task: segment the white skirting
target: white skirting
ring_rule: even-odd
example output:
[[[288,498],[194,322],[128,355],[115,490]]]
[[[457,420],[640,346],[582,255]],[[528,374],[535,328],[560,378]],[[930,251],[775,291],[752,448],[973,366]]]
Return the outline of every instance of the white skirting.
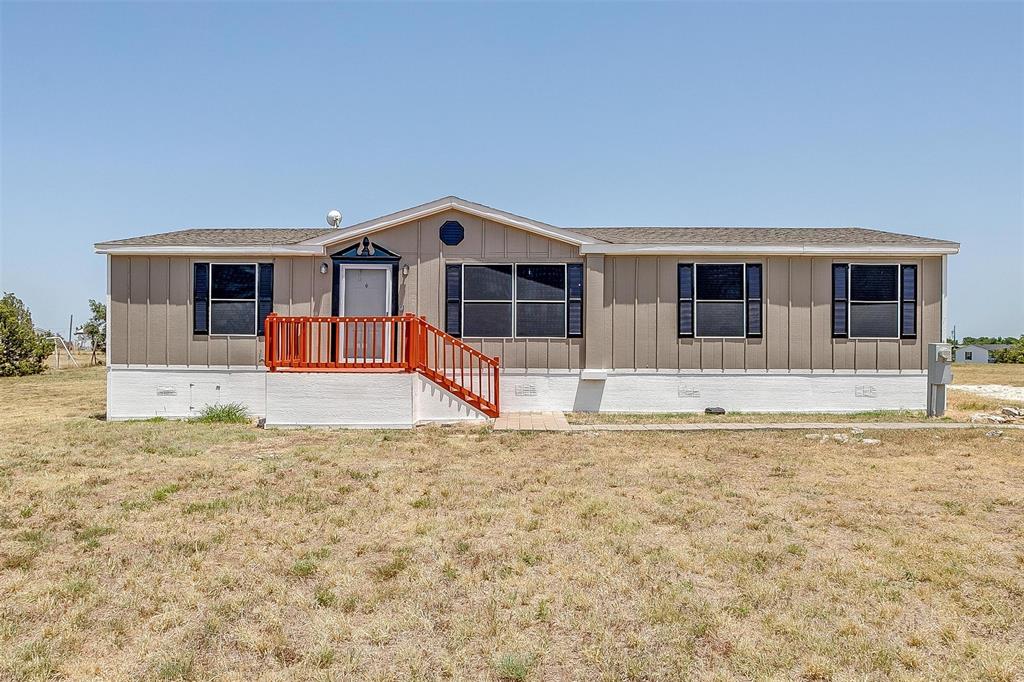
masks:
[[[926,405],[927,378],[924,374],[862,373],[788,373],[784,374],[703,372],[697,373],[671,373],[608,372],[604,379],[600,373],[595,380],[581,379],[579,374],[560,373],[538,374],[501,374],[501,410],[508,411],[693,412],[701,412],[708,407],[721,407],[734,412],[853,412],[903,409],[924,410]]]
[[[399,373],[270,373],[260,369],[196,368],[135,368],[109,367],[107,410],[109,419],[182,418],[194,416],[209,404],[242,403],[254,417],[265,417],[269,426],[410,427],[418,423],[481,420],[485,416],[418,374]],[[501,411],[697,412],[713,406],[736,412],[852,412],[925,408],[927,383],[925,374],[869,373],[687,373],[589,372],[581,376],[580,372],[534,373],[501,373]]]
[[[400,373],[271,373],[263,370],[214,368],[205,369],[108,368],[107,419],[186,418],[198,415],[209,404],[242,403],[253,417],[265,418],[268,426],[342,426],[356,428],[407,428],[422,423],[487,419],[484,415],[418,374]]]
[[[142,419],[154,417],[179,418],[195,416],[207,405],[216,404],[239,403],[245,405],[253,416],[263,417],[266,412],[266,371],[256,369],[220,368],[189,369],[184,368],[109,368],[107,376],[107,419]]]

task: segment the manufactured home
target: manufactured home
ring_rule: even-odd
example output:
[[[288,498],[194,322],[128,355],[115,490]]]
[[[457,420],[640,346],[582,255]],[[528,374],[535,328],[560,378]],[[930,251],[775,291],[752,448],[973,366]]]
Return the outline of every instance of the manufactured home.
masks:
[[[210,404],[240,402],[269,425],[408,426],[423,422],[486,418],[508,411],[700,412],[711,405],[733,411],[853,411],[924,408],[926,399],[926,347],[946,337],[946,259],[960,248],[955,242],[861,228],[558,227],[455,197],[448,197],[358,224],[320,228],[190,229],[95,244],[108,263],[108,418],[189,417]]]

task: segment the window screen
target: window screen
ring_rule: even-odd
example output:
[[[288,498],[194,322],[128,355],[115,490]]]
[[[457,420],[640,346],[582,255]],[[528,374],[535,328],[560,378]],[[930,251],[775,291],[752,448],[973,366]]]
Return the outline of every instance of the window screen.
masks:
[[[542,265],[516,265],[516,296],[517,300],[540,300],[565,301],[565,266],[561,264],[544,264]]]
[[[698,264],[696,268],[697,296],[698,300],[741,300],[743,296],[743,282],[744,266],[740,264]]]
[[[464,300],[512,300],[512,265],[464,265]]]
[[[211,334],[245,334],[250,335],[254,333],[256,321],[256,311],[254,302],[245,301],[211,300]]]
[[[696,304],[697,335],[701,337],[744,337],[744,302],[734,302],[702,301],[698,300]]]
[[[462,331],[463,337],[511,337],[513,333],[513,265],[464,265],[462,274],[463,282]]]
[[[744,264],[695,264],[696,298],[694,333],[699,337],[741,337],[745,336]]]
[[[516,306],[516,336],[521,337],[565,337],[565,303],[524,303],[518,302]]]
[[[900,334],[899,266],[894,264],[874,264],[866,265],[850,264],[849,269],[849,318],[848,329],[850,338],[898,338]]]
[[[210,267],[210,333],[218,334],[256,335],[257,307],[257,268],[255,264],[226,264],[212,263]]]
[[[516,269],[516,337],[566,337],[566,266],[562,264],[517,264]]]
[[[475,302],[465,301],[463,305],[463,337],[512,337],[512,303]]]
[[[211,288],[211,299],[256,299],[256,264],[241,265],[225,264],[213,264]]]

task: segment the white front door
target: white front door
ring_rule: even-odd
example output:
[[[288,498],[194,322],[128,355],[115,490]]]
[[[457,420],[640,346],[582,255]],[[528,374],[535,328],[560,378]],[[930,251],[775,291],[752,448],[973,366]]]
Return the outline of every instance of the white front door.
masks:
[[[384,264],[342,264],[339,270],[339,313],[345,317],[376,317],[390,315],[392,295],[391,266]],[[343,353],[346,358],[354,360],[373,359],[385,360],[390,358],[390,324],[363,322],[352,322],[345,325],[345,337],[343,341]]]

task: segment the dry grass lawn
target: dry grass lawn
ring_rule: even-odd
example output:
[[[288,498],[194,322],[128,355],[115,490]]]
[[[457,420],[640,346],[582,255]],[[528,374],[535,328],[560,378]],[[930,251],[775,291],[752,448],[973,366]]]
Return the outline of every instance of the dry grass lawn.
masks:
[[[880,433],[880,446],[812,440],[794,433],[525,433],[433,428],[407,432],[263,431],[252,427],[162,422],[104,423],[102,373],[94,369],[0,383],[0,679],[524,679],[1018,679],[1024,665],[1024,433],[987,437],[983,430]]]
[[[977,363],[957,363],[953,365],[954,384],[993,384],[1015,386],[1024,387],[1024,364],[1015,364],[993,363],[989,364]]]

